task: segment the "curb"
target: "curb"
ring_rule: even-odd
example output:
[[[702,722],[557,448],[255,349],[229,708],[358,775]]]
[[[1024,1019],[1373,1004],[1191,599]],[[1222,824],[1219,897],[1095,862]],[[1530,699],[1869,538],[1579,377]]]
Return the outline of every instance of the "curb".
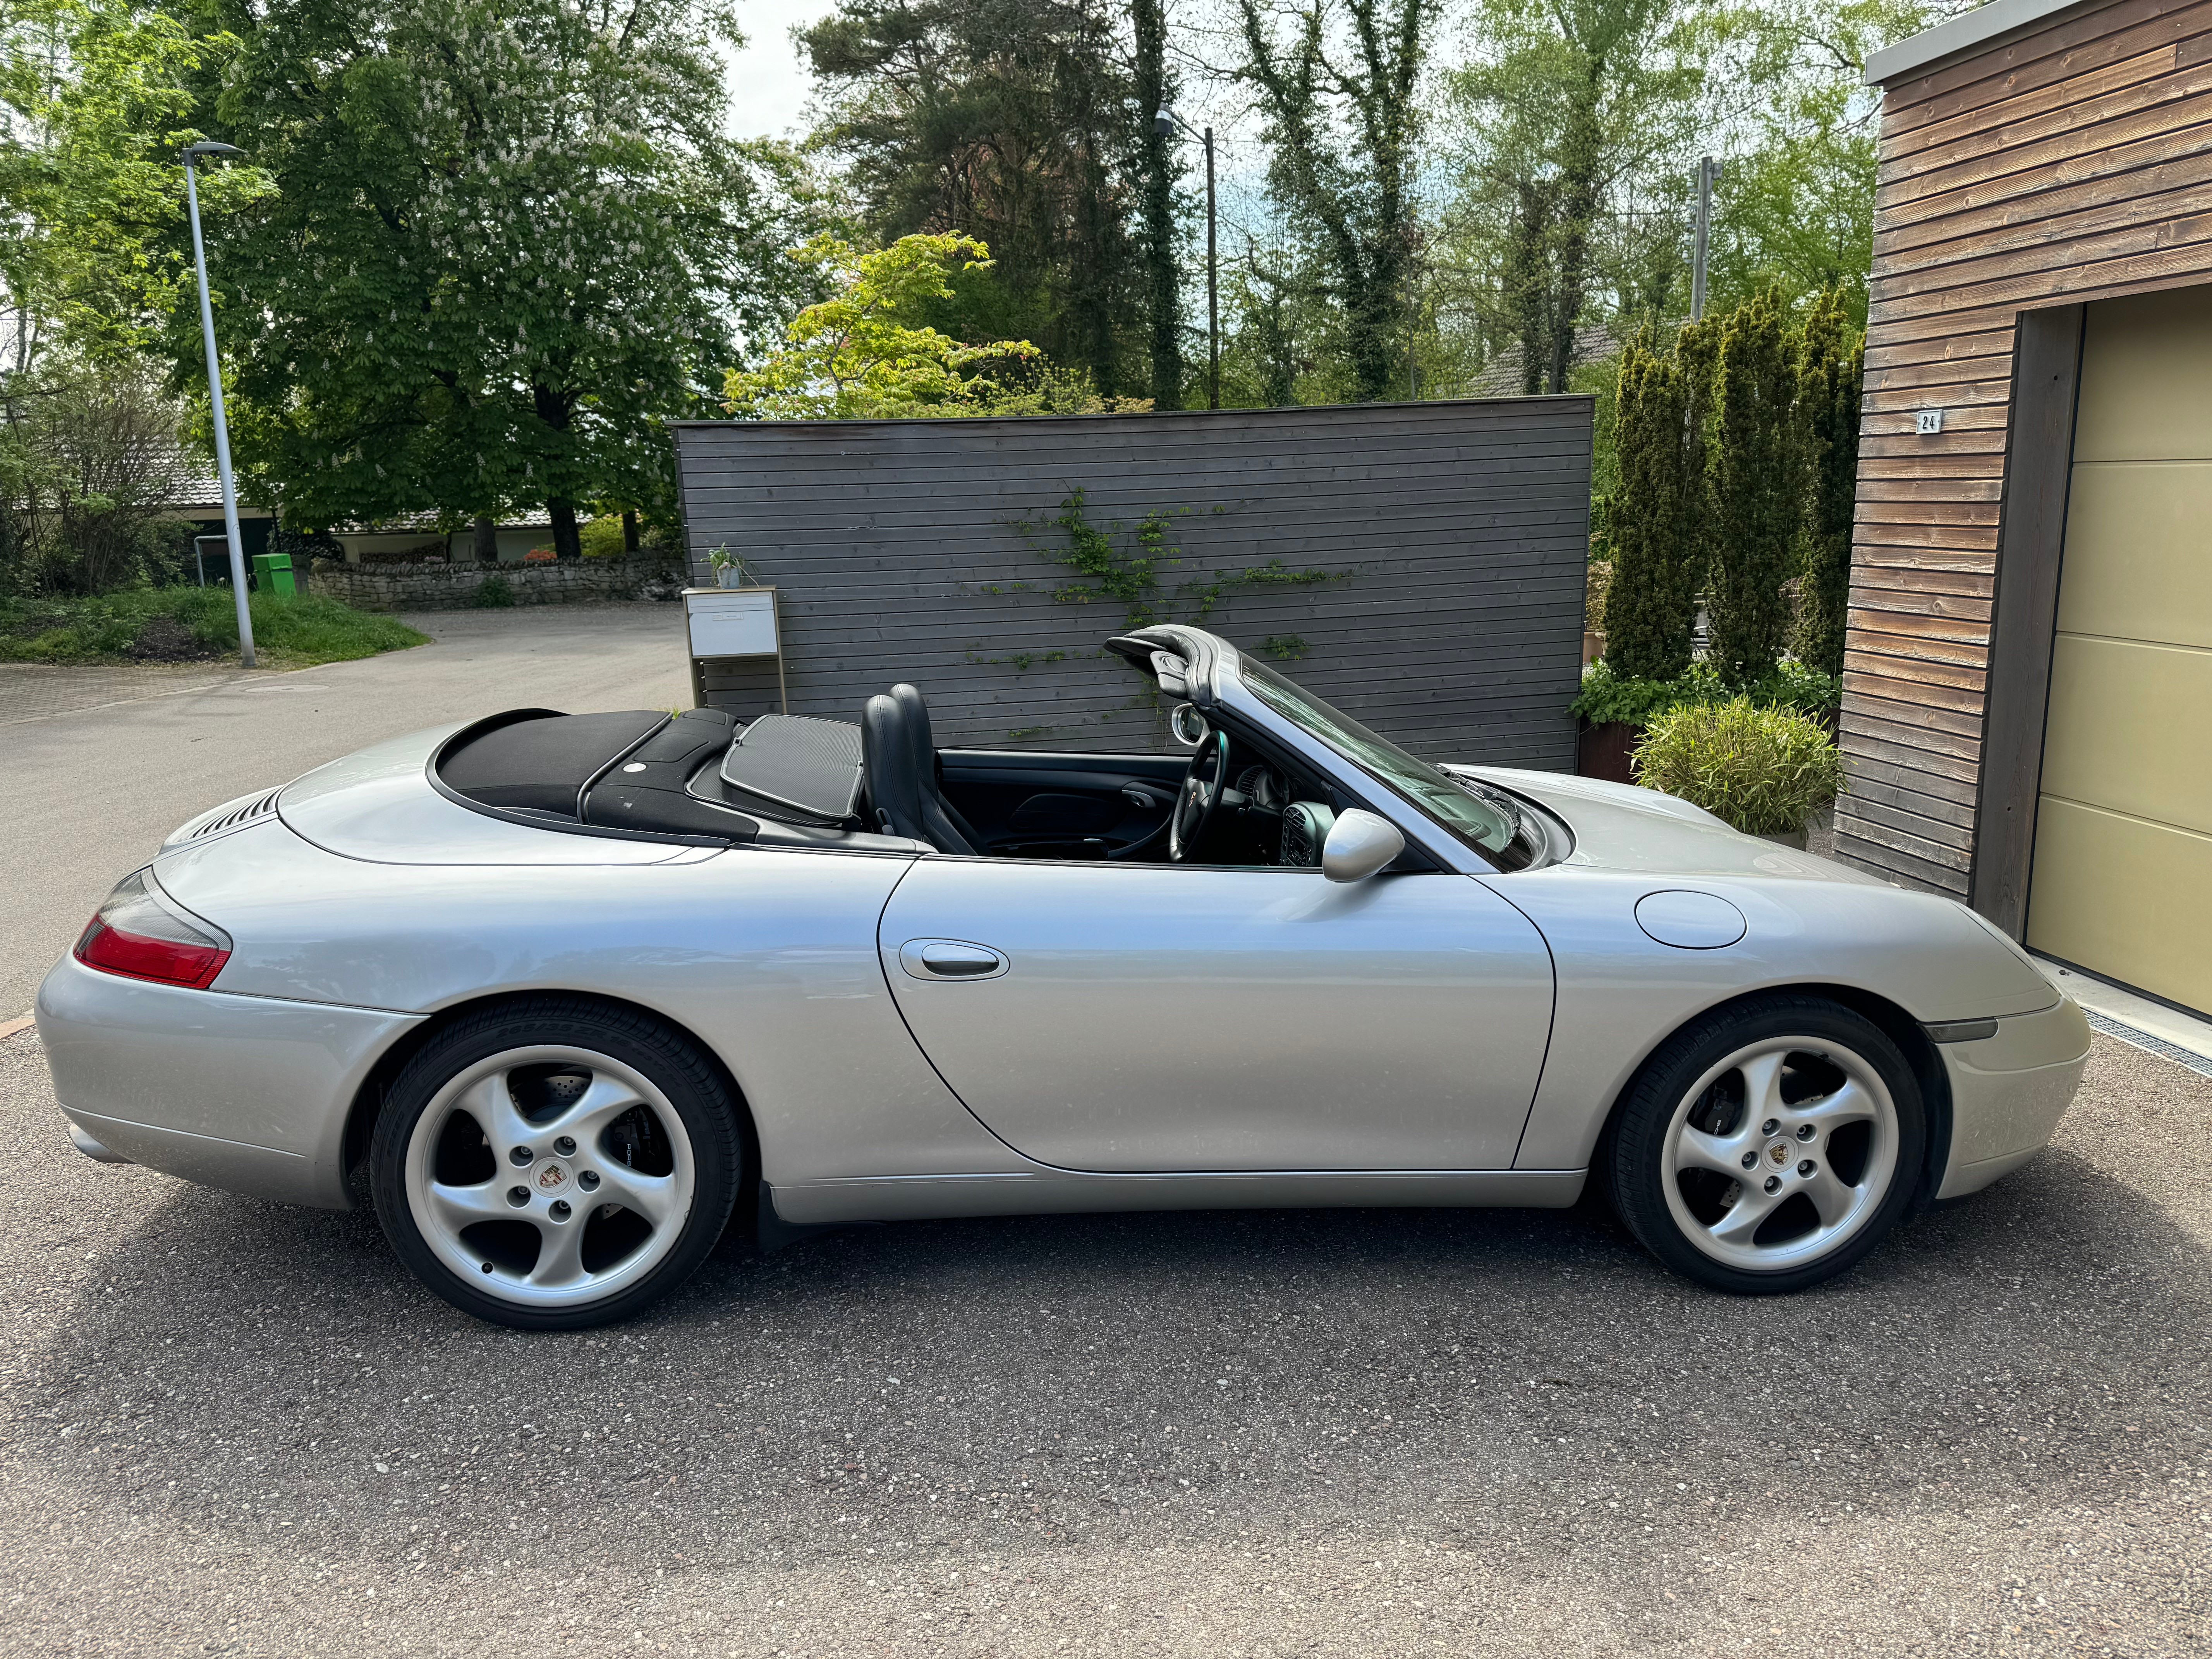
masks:
[[[35,1018],[33,1012],[27,1012],[11,1019],[0,1023],[0,1041],[4,1041],[34,1026]]]

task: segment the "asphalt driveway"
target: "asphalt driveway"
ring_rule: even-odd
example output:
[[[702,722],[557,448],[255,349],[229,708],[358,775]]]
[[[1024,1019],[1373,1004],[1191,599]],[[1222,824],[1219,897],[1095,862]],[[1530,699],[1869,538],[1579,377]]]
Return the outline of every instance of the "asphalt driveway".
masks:
[[[437,613],[405,618],[434,641],[412,650],[290,673],[248,673],[204,667],[87,669],[0,665],[0,748],[4,748],[6,787],[0,790],[0,845],[7,848],[7,903],[0,908],[0,1023],[30,1006],[38,982],[116,880],[149,859],[171,829],[206,807],[296,775],[386,737],[526,704],[576,710],[688,705],[690,696],[681,606],[640,603]]]
[[[831,1234],[765,1259],[732,1242],[675,1300],[636,1324],[588,1336],[525,1336],[472,1323],[412,1285],[368,1218],[264,1206],[73,1153],[31,1033],[0,1042],[0,1178],[12,1224],[0,1233],[0,1650],[18,1654],[653,1652],[745,1655],[2187,1654],[2212,1647],[2212,1080],[2100,1037],[2085,1094],[2043,1158],[1985,1195],[1924,1218],[1840,1284],[1788,1300],[1731,1301],[1686,1286],[1584,1215],[1500,1212],[1248,1213],[927,1224]]]

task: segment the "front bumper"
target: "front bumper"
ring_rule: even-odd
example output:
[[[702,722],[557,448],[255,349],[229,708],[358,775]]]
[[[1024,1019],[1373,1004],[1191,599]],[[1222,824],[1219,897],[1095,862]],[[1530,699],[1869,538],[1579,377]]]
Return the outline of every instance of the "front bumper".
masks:
[[[174,988],[100,973],[67,956],[47,975],[36,1001],[38,1026],[63,1110],[83,1134],[119,1158],[202,1183],[259,1198],[332,1209],[349,1208],[343,1141],[348,1112],[372,1066],[421,1016]]]
[[[1999,1019],[1995,1035],[1976,1041],[1939,1044],[1950,1083],[1953,1123],[1949,1156],[1936,1198],[1949,1199],[1976,1192],[2027,1161],[2045,1146],[2075,1093],[2087,1059],[2091,1032],[2087,1019],[2072,999],[2063,997],[2056,1006],[2042,1012]]]

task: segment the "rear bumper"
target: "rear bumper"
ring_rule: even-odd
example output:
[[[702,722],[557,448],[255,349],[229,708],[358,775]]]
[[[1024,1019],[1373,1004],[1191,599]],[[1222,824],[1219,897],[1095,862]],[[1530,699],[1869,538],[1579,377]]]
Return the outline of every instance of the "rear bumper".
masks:
[[[185,1178],[259,1198],[333,1209],[349,1208],[343,1139],[349,1109],[377,1058],[422,1016],[171,988],[97,972],[65,956],[42,983],[35,1012],[59,1103],[73,1124],[111,1154]]]
[[[2076,1092],[2090,1048],[2090,1029],[2082,1012],[2069,997],[2039,1012],[2001,1019],[1996,1035],[1978,1041],[1938,1045],[1950,1082],[1953,1116],[1950,1153],[1936,1198],[1951,1199],[1977,1191],[2031,1159],[2047,1143]]]

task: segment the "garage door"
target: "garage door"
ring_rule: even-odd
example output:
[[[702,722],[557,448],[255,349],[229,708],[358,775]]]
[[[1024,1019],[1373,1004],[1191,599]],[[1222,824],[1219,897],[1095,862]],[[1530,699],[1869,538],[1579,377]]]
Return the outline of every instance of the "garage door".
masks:
[[[2212,1011],[2212,287],[2088,306],[2029,904],[2027,941],[2033,948],[2191,1009]]]

